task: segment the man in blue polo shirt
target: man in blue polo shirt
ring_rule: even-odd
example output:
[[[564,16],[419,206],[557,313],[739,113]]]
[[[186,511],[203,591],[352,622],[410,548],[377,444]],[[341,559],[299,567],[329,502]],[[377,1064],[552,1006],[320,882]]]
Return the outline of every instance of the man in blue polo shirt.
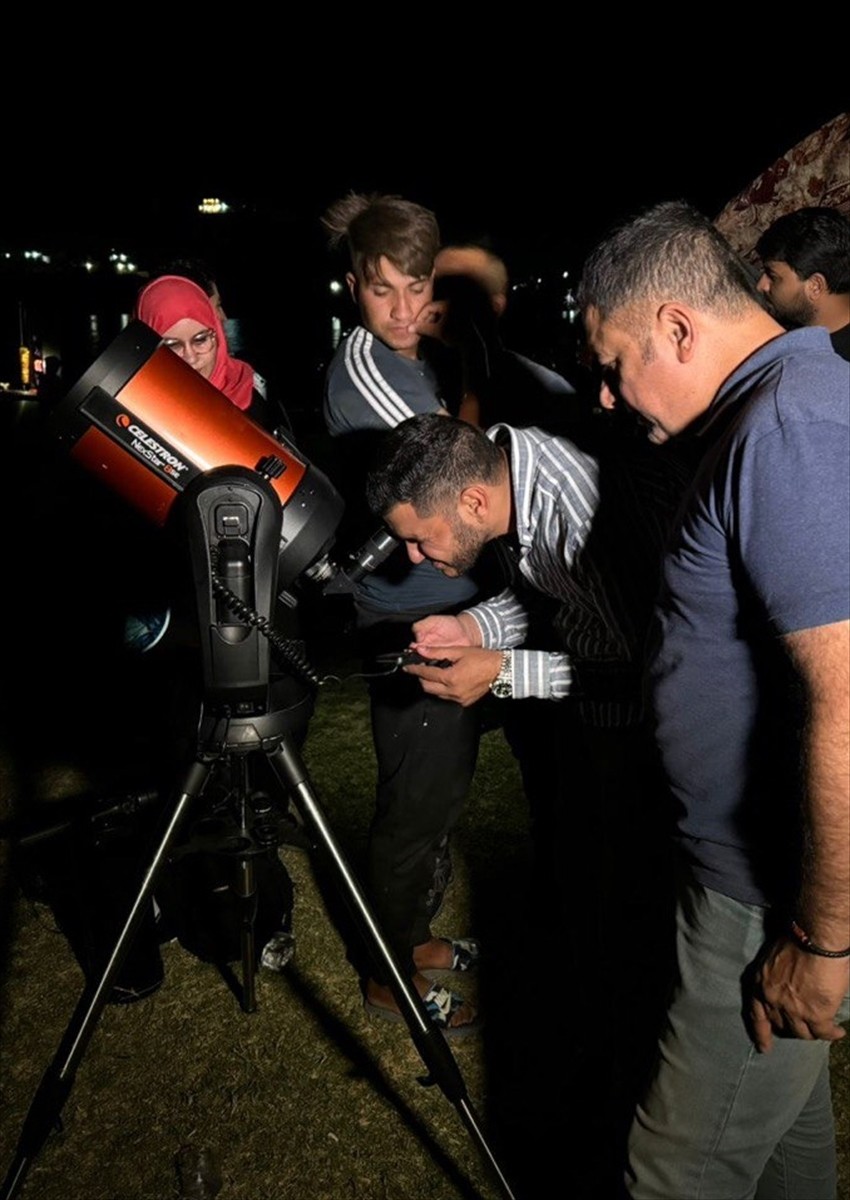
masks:
[[[653,673],[658,740],[678,813],[678,840],[684,876],[678,915],[678,980],[661,1043],[656,1076],[632,1123],[626,1182],[634,1198],[749,1197],[830,1197],[835,1195],[835,1149],[828,1074],[828,1046],[844,1035],[850,963],[848,737],[850,634],[850,453],[848,449],[849,365],[833,352],[826,329],[808,327],[788,333],[761,307],[744,266],[709,221],[683,203],[661,204],[616,231],[587,259],[579,295],[589,341],[604,373],[600,400],[609,407],[622,400],[641,417],[654,444],[678,436],[703,449],[698,470],[666,568]]]

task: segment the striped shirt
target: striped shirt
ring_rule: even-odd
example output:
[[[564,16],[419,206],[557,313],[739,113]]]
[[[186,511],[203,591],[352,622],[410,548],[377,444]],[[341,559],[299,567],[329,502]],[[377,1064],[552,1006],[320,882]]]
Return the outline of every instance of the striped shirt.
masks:
[[[478,624],[484,648],[516,648],[526,640],[529,627],[529,605],[526,587],[560,602],[553,624],[559,649],[513,649],[513,695],[518,699],[534,696],[558,700],[574,694],[587,705],[589,718],[598,724],[623,724],[632,719],[641,684],[645,642],[660,575],[660,562],[685,479],[668,470],[656,447],[631,447],[627,458],[590,454],[565,438],[554,437],[537,428],[519,429],[500,424],[487,431],[491,440],[508,441],[518,550],[518,582],[497,596],[467,610]]]

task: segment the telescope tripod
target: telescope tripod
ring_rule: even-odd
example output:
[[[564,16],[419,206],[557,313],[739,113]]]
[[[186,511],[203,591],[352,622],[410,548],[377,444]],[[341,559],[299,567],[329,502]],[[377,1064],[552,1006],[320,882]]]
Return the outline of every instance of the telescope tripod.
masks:
[[[282,530],[287,553],[297,556],[277,496],[266,475],[235,466],[199,474],[185,489],[178,507],[185,527],[194,583],[201,670],[201,706],[193,759],[176,789],[176,798],[165,810],[160,831],[133,902],[99,980],[87,984],[26,1116],[12,1165],[0,1190],[0,1200],[12,1200],[18,1194],[30,1165],[56,1124],[91,1036],[152,899],[154,888],[209,780],[213,766],[224,759],[241,766],[244,781],[251,756],[264,755],[282,789],[299,816],[314,849],[323,851],[350,913],[375,960],[380,962],[413,1040],[432,1077],[453,1104],[495,1175],[506,1200],[514,1200],[511,1190],[481,1130],[456,1063],[442,1032],[433,1024],[416,989],[383,936],[360,887],[330,829],[298,749],[298,734],[306,728],[311,704],[304,678],[315,681],[306,665],[277,638],[271,620],[278,591]],[[248,838],[240,856],[239,892],[242,904],[243,1009],[254,1007],[253,882]],[[272,644],[295,671],[275,676],[269,664]]]
[[[277,780],[258,781],[253,767],[263,765],[264,754],[232,753],[226,749],[210,763],[210,779],[204,786],[204,815],[189,821],[190,833],[168,857],[177,865],[156,893],[166,931],[204,961],[215,963],[246,1014],[257,1009],[256,976],[260,962],[281,971],[295,947],[291,926],[293,895],[288,872],[280,865],[276,851],[285,842],[309,852],[316,849],[286,798],[285,810],[276,802]],[[241,964],[240,977],[230,965]]]
[[[394,995],[415,1044],[431,1076],[453,1104],[495,1175],[506,1200],[513,1200],[513,1194],[481,1130],[456,1063],[441,1031],[433,1024],[416,989],[403,971],[381,932],[360,887],[326,820],[291,730],[291,710],[285,709],[252,718],[213,717],[205,723],[206,733],[198,753],[181,780],[176,798],[163,816],[161,832],[149,859],[138,891],[100,979],[85,988],[52,1061],[41,1080],[23,1126],[14,1159],[0,1191],[0,1200],[12,1200],[19,1192],[31,1164],[54,1127],[59,1125],[61,1111],[72,1089],[77,1070],[148,907],[159,875],[206,787],[214,765],[224,757],[266,755],[276,778],[297,812],[314,847],[324,850],[348,907],[373,953],[384,963]],[[250,855],[239,859],[246,916],[242,924],[242,1008],[249,1012],[255,1007],[253,925],[250,915],[252,888]]]

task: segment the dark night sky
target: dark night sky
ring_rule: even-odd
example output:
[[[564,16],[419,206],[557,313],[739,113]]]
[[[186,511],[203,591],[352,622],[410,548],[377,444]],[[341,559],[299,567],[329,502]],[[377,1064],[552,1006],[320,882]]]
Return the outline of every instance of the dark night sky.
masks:
[[[87,236],[167,238],[202,195],[218,195],[234,203],[251,205],[272,226],[314,230],[324,205],[350,189],[397,191],[435,209],[447,236],[489,233],[507,253],[537,257],[557,247],[578,258],[616,219],[645,204],[681,195],[711,215],[794,143],[848,107],[848,89],[835,85],[811,98],[796,93],[786,101],[755,95],[668,107],[661,101],[626,94],[603,105],[568,102],[556,87],[488,114],[483,104],[462,113],[449,124],[407,128],[400,114],[375,113],[374,128],[344,111],[345,97],[320,114],[305,103],[300,120],[276,121],[272,108],[223,111],[213,131],[162,138],[129,116],[125,131],[103,139],[81,138],[79,122],[71,117],[44,133],[37,186],[2,186],[0,242],[21,237],[42,241]]]
[[[265,343],[296,346],[309,379],[326,347],[308,350],[325,312],[330,263],[318,218],[328,203],[350,190],[398,192],[435,210],[445,239],[486,236],[504,256],[514,279],[541,274],[557,280],[566,268],[576,277],[584,256],[614,221],[660,199],[685,198],[711,216],[793,145],[850,106],[845,69],[806,91],[798,87],[770,95],[744,85],[658,87],[655,94],[626,82],[583,91],[573,75],[549,75],[547,83],[486,94],[461,91],[441,79],[437,91],[417,90],[414,81],[380,73],[318,97],[293,83],[279,95],[245,99],[224,88],[211,111],[188,117],[171,93],[164,117],[122,96],[108,113],[79,87],[66,92],[39,133],[38,154],[15,162],[0,183],[0,250],[10,247],[102,255],[111,247],[129,252],[147,269],[164,257],[190,253],[206,258],[218,275],[230,313],[250,317]],[[0,276],[3,328],[13,349],[14,316],[22,291],[35,325],[50,333],[49,303],[66,314],[84,306],[60,293],[47,280],[37,296],[16,282],[5,290]],[[227,200],[239,214],[230,219],[197,218],[196,203],[210,194]],[[116,302],[126,312],[131,298]]]

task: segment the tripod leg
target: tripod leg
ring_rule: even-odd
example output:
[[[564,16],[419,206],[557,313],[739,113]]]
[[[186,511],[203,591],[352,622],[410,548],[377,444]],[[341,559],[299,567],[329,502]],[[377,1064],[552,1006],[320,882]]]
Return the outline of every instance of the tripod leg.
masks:
[[[416,1046],[430,1073],[457,1110],[496,1175],[507,1200],[514,1200],[513,1194],[480,1128],[457,1064],[442,1033],[429,1018],[423,1002],[412,982],[401,969],[394,953],[384,937],[361,889],[333,835],[316,796],[306,768],[291,738],[285,734],[277,748],[268,755],[277,776],[290,796],[308,828],[312,831],[317,845],[324,849],[338,874],[343,894],[369,943],[385,965],[394,995]]]
[[[0,1190],[0,1200],[10,1200],[18,1194],[31,1163],[42,1147],[52,1127],[58,1124],[62,1108],[72,1088],[77,1069],[142,919],[159,871],[193,801],[202,791],[209,774],[210,762],[196,760],[190,768],[179,796],[146,872],[139,891],[101,977],[93,990],[85,989],[67,1027],[53,1060],[42,1078],[25,1120],[13,1163]]]
[[[247,857],[239,860],[237,871],[236,893],[240,904],[241,913],[240,928],[240,945],[242,965],[242,996],[241,1005],[244,1012],[249,1013],[255,1012],[257,1007],[256,995],[255,924],[257,909],[256,875],[253,858]]]
[[[232,890],[238,901],[240,918],[240,952],[242,972],[241,1007],[245,1013],[254,1013],[257,1007],[256,994],[255,925],[258,903],[254,858],[247,854],[237,859],[235,880]],[[231,763],[233,790],[239,798],[240,833],[249,838],[247,826],[248,797],[250,792],[248,758],[245,754],[234,757]]]

